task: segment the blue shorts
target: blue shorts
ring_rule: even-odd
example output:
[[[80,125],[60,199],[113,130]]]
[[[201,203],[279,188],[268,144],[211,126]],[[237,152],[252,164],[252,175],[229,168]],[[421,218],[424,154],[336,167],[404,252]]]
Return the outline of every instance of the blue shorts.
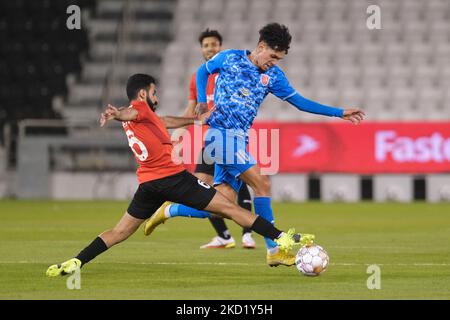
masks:
[[[214,180],[214,186],[224,183],[228,184],[238,193],[242,185],[242,181],[238,177],[244,172],[255,165],[256,161],[247,150],[248,140],[245,133],[232,130],[226,130],[210,128],[207,133],[205,139],[205,152],[210,153],[210,158],[214,160],[215,165]]]

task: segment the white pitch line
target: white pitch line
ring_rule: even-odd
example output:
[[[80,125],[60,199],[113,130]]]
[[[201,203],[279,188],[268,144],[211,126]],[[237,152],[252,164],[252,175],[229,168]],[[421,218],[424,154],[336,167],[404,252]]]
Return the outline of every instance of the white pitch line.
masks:
[[[193,263],[187,262],[133,262],[113,261],[108,262],[94,262],[97,264],[123,264],[146,265],[221,265],[228,266],[232,265],[237,266],[254,266],[259,264],[242,263],[224,262],[191,262]],[[0,264],[43,264],[50,263],[47,261],[43,262],[41,261],[25,261],[0,261]]]
[[[133,262],[113,261],[108,262],[94,262],[97,264],[123,264],[146,265],[200,265],[223,266],[257,266],[266,265],[263,263],[246,263],[224,262]],[[375,263],[330,263],[331,266],[368,266],[372,265],[385,266],[414,266],[418,267],[429,266],[444,266],[442,267],[450,266],[450,263],[409,263],[411,264],[403,263],[396,263],[392,264],[380,263],[381,264]],[[48,264],[48,261],[43,262],[41,261],[0,261],[0,264]]]

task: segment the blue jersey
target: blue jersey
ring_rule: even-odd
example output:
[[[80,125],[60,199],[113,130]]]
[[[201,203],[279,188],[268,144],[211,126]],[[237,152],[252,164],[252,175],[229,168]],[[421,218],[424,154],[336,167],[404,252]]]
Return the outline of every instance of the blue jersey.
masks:
[[[271,93],[284,100],[294,95],[296,92],[290,85],[282,70],[276,66],[269,68],[267,71],[263,72],[249,60],[248,55],[251,52],[243,50],[226,50],[216,55],[205,64],[207,71],[211,74],[219,72],[219,76],[217,79],[214,98],[216,109],[209,118],[208,123],[212,128],[227,129],[234,129],[246,131],[251,127],[258,110],[264,99],[270,93]]]
[[[292,88],[280,67],[274,66],[265,71],[261,70],[251,62],[248,56],[251,52],[244,50],[226,50],[218,54],[199,68],[197,72],[197,102],[206,102],[206,86],[208,74],[219,73],[215,89],[214,102],[217,110],[212,113],[207,123],[213,128],[222,129],[232,129],[245,132],[251,127],[258,110],[264,99],[270,92],[279,98],[287,101],[299,110],[322,115],[337,117],[343,117],[343,109],[324,105],[310,100],[303,97]]]

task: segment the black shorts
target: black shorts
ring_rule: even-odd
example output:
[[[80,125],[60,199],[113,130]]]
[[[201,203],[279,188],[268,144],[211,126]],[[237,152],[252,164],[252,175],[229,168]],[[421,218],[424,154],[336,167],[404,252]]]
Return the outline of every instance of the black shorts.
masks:
[[[197,164],[194,172],[197,173],[202,173],[214,176],[214,170],[215,166],[214,163],[210,164],[208,163],[211,163],[211,160],[207,161],[209,158],[205,159],[204,153],[204,149],[206,148],[202,148],[201,152],[200,152],[198,160],[198,164]]]
[[[164,178],[147,182],[140,184],[127,210],[129,214],[138,219],[148,219],[165,201],[169,201],[185,205],[199,210],[203,210],[210,203],[216,192],[214,188],[194,176],[186,171]]]

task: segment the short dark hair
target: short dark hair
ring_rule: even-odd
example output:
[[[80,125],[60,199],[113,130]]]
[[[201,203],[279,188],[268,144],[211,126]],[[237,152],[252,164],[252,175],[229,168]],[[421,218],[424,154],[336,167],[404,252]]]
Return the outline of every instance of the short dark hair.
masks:
[[[156,84],[156,80],[151,76],[146,74],[135,74],[131,76],[130,76],[127,82],[126,90],[128,98],[130,101],[136,98],[139,91],[142,89],[148,90],[151,84]]]
[[[283,51],[287,54],[289,49],[292,38],[291,34],[290,34],[288,29],[285,25],[281,25],[278,23],[270,23],[263,27],[259,32],[260,37],[258,42],[264,41],[271,48],[276,51]]]
[[[208,28],[200,34],[198,39],[201,46],[203,41],[203,40],[208,37],[214,37],[218,39],[221,46],[223,40],[221,34],[216,30],[211,30]]]

